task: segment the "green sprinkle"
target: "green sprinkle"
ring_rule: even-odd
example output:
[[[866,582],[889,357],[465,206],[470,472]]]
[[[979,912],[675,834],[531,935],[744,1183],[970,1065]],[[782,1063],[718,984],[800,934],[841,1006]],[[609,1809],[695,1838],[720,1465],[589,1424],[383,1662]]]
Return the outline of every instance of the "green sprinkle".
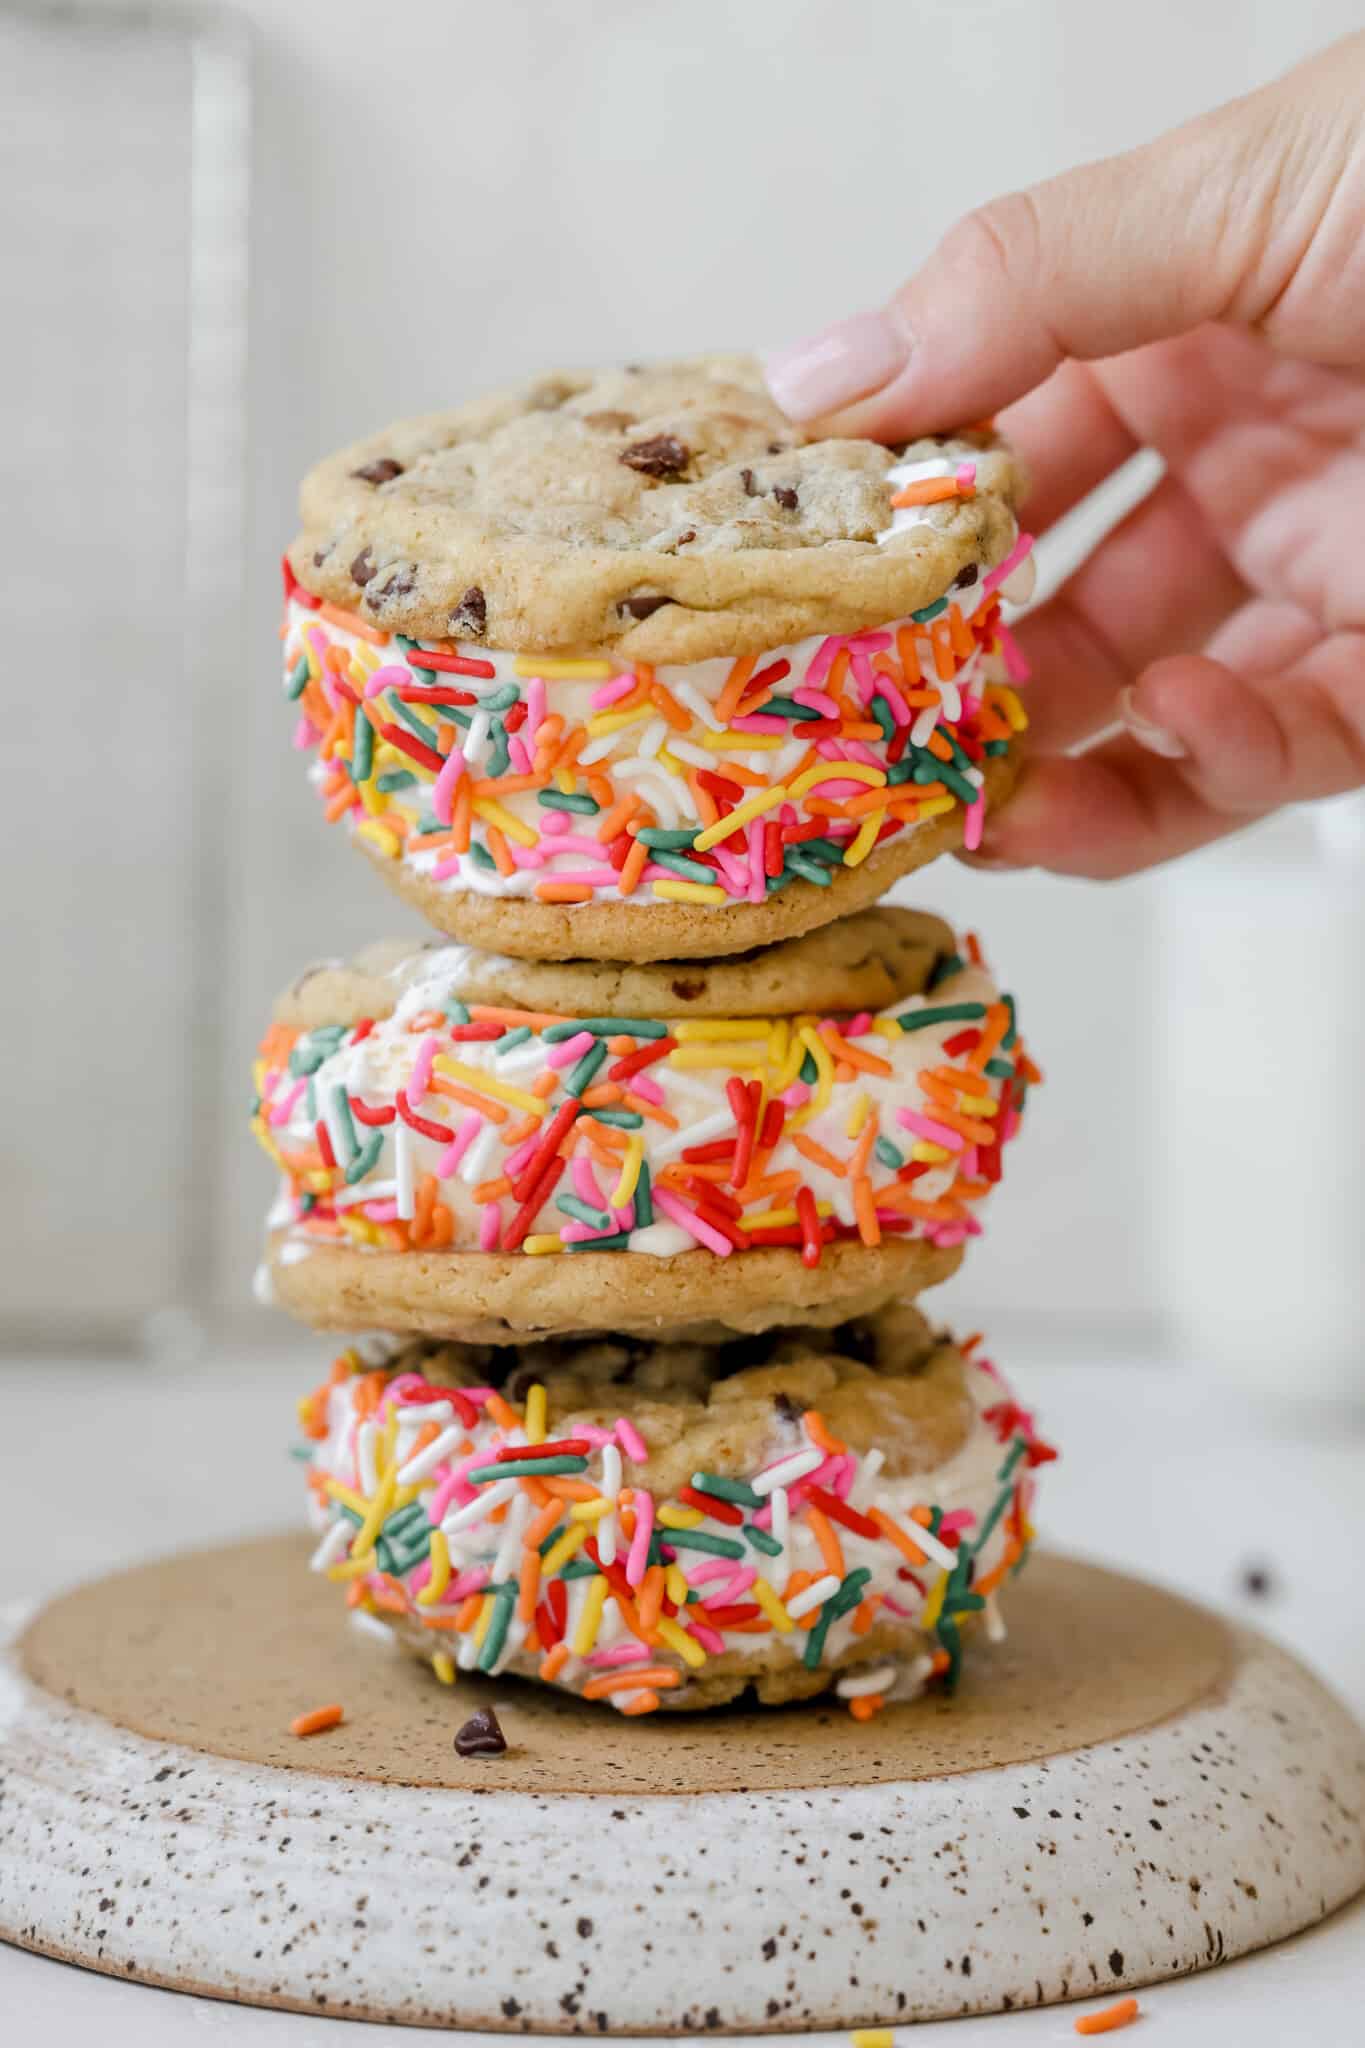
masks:
[[[827,1636],[833,1622],[859,1603],[863,1588],[871,1576],[869,1569],[863,1568],[846,1576],[839,1588],[823,1606],[819,1619],[811,1631],[803,1656],[803,1662],[809,1670],[817,1668],[822,1660]]]
[[[571,1475],[587,1469],[588,1460],[584,1456],[572,1454],[559,1454],[551,1457],[518,1459],[472,1469],[466,1475],[472,1484],[483,1484],[513,1477]]]
[[[1002,1049],[1009,1050],[1016,1044],[1018,1036],[1015,1002],[1011,994],[1005,993],[1001,999],[1008,1012],[1009,1018],[1009,1026],[1001,1041]]]
[[[395,632],[394,637],[395,642],[405,653],[413,651],[425,652],[419,640]]]
[[[367,781],[373,773],[374,729],[369,716],[363,708],[357,706],[354,715],[354,734],[351,759],[351,776],[357,783]],[[415,777],[408,775],[408,781],[415,781]]]
[[[702,863],[663,849],[653,849],[656,863],[686,880],[697,881],[713,885],[717,877],[715,870]]]
[[[947,597],[942,597],[932,604],[920,610],[912,612],[910,616],[917,623],[927,623],[940,615],[947,609],[948,601]]]
[[[742,1533],[751,1545],[761,1553],[770,1557],[780,1555],[783,1546],[767,1532],[750,1524],[745,1524]]]
[[[596,800],[586,793],[567,793],[550,789],[543,789],[537,792],[537,803],[546,808],[593,815],[601,809]]]
[[[346,1158],[351,1159],[358,1149],[359,1143],[345,1087],[339,1083],[332,1089],[332,1102],[335,1121],[345,1146]]]
[[[590,1085],[594,1076],[607,1058],[607,1046],[599,1039],[574,1065],[565,1080],[565,1090],[571,1096],[580,1097]]]
[[[310,1078],[307,1083],[305,1095],[305,1108],[306,1118],[309,1123],[315,1124],[318,1118],[318,1112],[315,1080]]]
[[[286,696],[288,701],[294,701],[301,695],[308,682],[309,666],[306,656],[301,657],[289,674],[286,684]]]
[[[401,770],[387,773],[376,778],[376,787],[382,794],[390,794],[417,785],[418,779],[411,771]]]
[[[494,722],[490,733],[491,745],[485,772],[490,779],[497,779],[506,773],[511,762],[507,734],[500,720]]]
[[[904,758],[898,762],[891,764],[887,771],[887,781],[890,786],[900,786],[912,778],[916,764],[912,758]]]
[[[694,1490],[707,1493],[733,1504],[760,1509],[764,1504],[764,1499],[748,1482],[729,1478],[703,1471],[697,1471],[692,1474],[690,1483]]]
[[[450,996],[443,1006],[443,1012],[450,1023],[460,1025],[467,1024],[470,1020],[469,1012],[467,1006],[455,996]]]
[[[639,830],[634,836],[644,845],[655,851],[666,850],[675,851],[691,847],[699,829],[681,830],[656,827],[647,827]]]
[[[983,751],[987,757],[996,758],[1006,755],[1010,750],[1010,741],[1001,739],[989,741],[984,744]]]
[[[997,1476],[999,1483],[1003,1485],[1010,1481],[1015,1469],[1027,1450],[1027,1444],[1024,1438],[1017,1436],[1008,1455]]]
[[[1014,1070],[1011,1062],[997,1058],[993,1058],[986,1063],[983,1070],[985,1074],[994,1078],[1004,1079],[1012,1077]]]
[[[424,834],[444,832],[449,829],[448,825],[438,818],[434,812],[429,811],[424,813],[419,817],[417,829],[419,833]]]
[[[606,1231],[612,1227],[613,1219],[609,1211],[597,1209],[574,1194],[567,1193],[557,1196],[555,1205],[561,1212],[599,1231]]]
[[[843,865],[844,850],[828,837],[819,836],[800,842],[800,852],[808,858],[835,865]]]
[[[312,1449],[310,1445],[296,1445],[288,1447],[287,1454],[290,1458],[302,1463],[310,1463],[312,1458]]]
[[[652,1199],[650,1170],[647,1163],[642,1162],[633,1198],[635,1210],[635,1228],[642,1229],[652,1226],[655,1220]]]
[[[507,1581],[496,1589],[494,1608],[478,1660],[478,1669],[488,1673],[495,1668],[505,1644],[518,1592],[517,1581]]]
[[[569,1254],[593,1251],[613,1251],[625,1249],[629,1241],[629,1232],[620,1231],[590,1240],[570,1240],[564,1244],[564,1251]]]
[[[942,781],[946,788],[956,795],[965,806],[975,803],[979,794],[976,786],[954,767],[950,767],[947,763],[939,762],[937,779]]]
[[[642,1127],[644,1119],[639,1112],[616,1108],[604,1107],[593,1110],[593,1116],[598,1122],[624,1129],[635,1129]]]
[[[598,1576],[598,1567],[588,1559],[575,1557],[566,1562],[557,1576],[565,1580],[571,1580]],[[559,1538],[557,1533],[549,1539],[543,1549],[547,1550]]]
[[[408,727],[429,746],[435,751],[439,735],[437,730],[415,712],[412,707],[401,699],[391,696],[388,701],[391,707]]]
[[[801,852],[789,847],[785,850],[784,867],[788,875],[795,875],[821,886],[829,886],[832,879],[829,869],[814,860],[803,858],[804,848]]]
[[[948,1616],[941,1615],[936,1632],[939,1640],[949,1657],[948,1669],[943,1676],[943,1685],[949,1693],[956,1688],[961,1668],[961,1647],[960,1634],[956,1622]]]
[[[885,741],[889,742],[894,735],[895,723],[890,707],[880,694],[875,694],[871,700],[869,707],[873,717],[880,727]]]
[[[763,715],[771,715],[799,721],[819,720],[823,715],[816,707],[804,705],[789,697],[775,696],[765,701],[762,707]]]
[[[496,862],[488,849],[477,840],[472,838],[468,853],[478,867],[492,870],[496,867]]]
[[[897,1147],[884,1137],[879,1137],[874,1144],[874,1155],[881,1164],[894,1171],[898,1170],[905,1163],[903,1154]]]
[[[813,1086],[818,1078],[818,1067],[812,1055],[808,1050],[804,1056],[799,1072],[798,1077],[802,1083],[808,1086]]]
[[[667,1036],[667,1025],[649,1020],[624,1017],[599,1016],[580,1019],[571,1019],[548,1026],[541,1035],[545,1042],[552,1043],[560,1042],[586,1030],[598,1037],[626,1035],[655,1039]]]
[[[508,1030],[498,1039],[492,1043],[492,1050],[495,1056],[501,1056],[531,1038],[532,1034],[530,1026],[520,1026]]]
[[[950,1022],[975,1022],[984,1019],[987,1007],[978,1001],[934,1006],[903,1012],[896,1020],[903,1032],[912,1032]]]
[[[347,1185],[354,1185],[373,1169],[379,1158],[384,1140],[384,1134],[382,1128],[375,1131],[368,1141],[358,1150],[345,1169],[345,1181]]]
[[[929,988],[931,992],[944,980],[961,971],[965,964],[961,956],[954,953],[942,957],[936,964],[930,977]]]
[[[491,713],[499,713],[511,708],[518,700],[520,694],[519,687],[514,683],[508,683],[499,687],[480,700],[481,708]]]
[[[718,1556],[742,1560],[745,1554],[743,1545],[735,1540],[712,1535],[700,1529],[677,1529],[669,1528],[661,1531],[661,1541],[671,1547],[705,1551]]]

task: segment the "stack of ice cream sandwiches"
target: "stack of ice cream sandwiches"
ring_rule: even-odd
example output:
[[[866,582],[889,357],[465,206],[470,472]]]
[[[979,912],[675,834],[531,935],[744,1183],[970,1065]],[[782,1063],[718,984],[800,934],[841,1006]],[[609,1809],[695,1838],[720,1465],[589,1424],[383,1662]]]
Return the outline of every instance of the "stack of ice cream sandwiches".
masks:
[[[281,1173],[262,1272],[276,1303],[346,1340],[325,1381],[301,1403],[318,1572],[452,1684],[463,1671],[522,1674],[631,1714],[838,1691],[861,1718],[957,1673],[966,1641],[1001,1634],[998,1593],[1028,1551],[1034,1470],[1051,1454],[978,1344],[936,1331],[916,1304],[963,1259],[1038,1075],[977,944],[928,913],[876,905],[888,885],[947,849],[978,844],[985,810],[1009,796],[1026,721],[1003,601],[1027,597],[1033,570],[1015,519],[1018,465],[988,425],[895,450],[859,440],[809,440],[777,411],[748,358],[555,375],[454,412],[404,422],[320,464],[302,487],[303,528],[285,562],[284,676],[318,801],[439,937],[386,943],[309,970],[282,996],[260,1049],[254,1129]]]

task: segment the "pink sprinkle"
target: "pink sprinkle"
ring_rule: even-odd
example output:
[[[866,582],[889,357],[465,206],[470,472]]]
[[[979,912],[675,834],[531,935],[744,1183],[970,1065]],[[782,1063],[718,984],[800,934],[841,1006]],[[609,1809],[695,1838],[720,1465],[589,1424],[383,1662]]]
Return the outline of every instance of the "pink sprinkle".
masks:
[[[983,791],[973,803],[965,807],[964,816],[964,849],[969,850],[976,850],[982,842],[985,811],[985,800]]]
[[[449,1584],[443,1597],[447,1603],[463,1599],[487,1585],[491,1576],[490,1567],[483,1565],[476,1565],[463,1572]]]
[[[964,1149],[959,1161],[959,1165],[962,1175],[968,1179],[975,1178],[978,1168],[978,1147],[970,1142]]]
[[[738,897],[747,895],[750,883],[750,873],[748,861],[718,846],[711,850],[718,864],[717,878],[732,896]]]
[[[570,815],[560,810],[548,810],[541,820],[541,829],[543,834],[555,836],[568,832],[571,822]]]
[[[318,743],[321,737],[320,731],[306,713],[301,713],[295,726],[292,741],[293,749],[300,751],[307,751]]]
[[[485,1120],[480,1112],[472,1111],[461,1123],[452,1141],[445,1149],[436,1163],[435,1171],[437,1179],[444,1180],[454,1176],[470,1146]]]
[[[616,888],[619,878],[617,871],[610,867],[600,867],[590,870],[555,870],[555,879],[565,883],[596,888]]]
[[[612,1431],[594,1425],[575,1422],[575,1434],[596,1447],[602,1447],[612,1441]]]
[[[1029,554],[1034,544],[1034,536],[1021,532],[1014,548],[1000,564],[981,579],[980,589],[985,596],[996,589]]]
[[[562,845],[556,848],[556,852],[571,851],[579,853],[594,860],[600,860],[602,856],[602,846],[596,839],[584,837],[579,832],[570,832],[564,836]]]
[[[732,1560],[711,1556],[684,1568],[689,1585],[698,1586],[729,1577],[733,1570]]]
[[[422,1590],[430,1580],[432,1568],[429,1557],[412,1570],[408,1579],[409,1590],[414,1594]]]
[[[284,1097],[272,1103],[267,1115],[267,1121],[273,1127],[277,1127],[287,1121],[296,1103],[307,1087],[307,1076],[300,1078]]]
[[[815,687],[797,687],[792,692],[793,700],[808,708],[816,710],[826,717],[838,719],[842,715],[839,706],[833,698]]]
[[[973,1526],[977,1519],[975,1512],[966,1508],[960,1508],[941,1515],[939,1527],[940,1532],[954,1533]]]
[[[648,1662],[653,1653],[647,1646],[632,1642],[623,1642],[604,1649],[591,1653],[587,1661],[591,1666],[599,1668],[611,1668]]]
[[[902,1618],[909,1618],[914,1614],[915,1610],[902,1604],[889,1594],[882,1594],[882,1604],[893,1613]],[[919,1586],[919,1581],[914,1581],[922,1594],[924,1589]]]
[[[766,900],[767,891],[764,857],[764,840],[763,819],[752,819],[747,828],[747,842],[749,871],[747,896],[750,903],[760,903]]]
[[[799,1080],[792,1083],[790,1087],[781,1094],[780,1099],[787,1108],[794,1110],[804,1107],[811,1094],[809,1086]]]
[[[891,710],[894,722],[899,725],[908,725],[912,723],[912,712],[903,695],[894,683],[882,673],[878,672],[873,677],[873,691],[881,695]]]
[[[614,1234],[615,1226],[610,1224],[604,1229],[576,1220],[565,1221],[558,1234],[562,1243],[589,1243]]]
[[[590,1161],[585,1154],[579,1153],[571,1160],[571,1175],[575,1192],[581,1200],[601,1210],[606,1208],[606,1202]]]
[[[628,1419],[622,1417],[617,1419],[614,1425],[614,1434],[627,1457],[635,1464],[642,1465],[648,1463],[648,1452],[644,1442],[637,1429]]]
[[[850,654],[850,667],[856,683],[863,692],[870,692],[873,686],[873,673],[865,646],[851,642],[849,650]]]
[[[662,1088],[646,1074],[638,1073],[630,1078],[629,1091],[657,1106],[662,1106],[665,1100]]]
[[[515,1181],[540,1145],[540,1134],[536,1130],[524,1142],[508,1155],[504,1163],[504,1172]]]
[[[771,1528],[772,1510],[770,1502],[762,1508],[753,1512],[750,1518],[755,1525],[767,1530]]]
[[[655,1186],[653,1190],[654,1206],[675,1222],[699,1243],[720,1257],[728,1257],[733,1249],[731,1242],[668,1191]]]
[[[593,710],[603,710],[631,693],[637,683],[633,673],[623,673],[601,684],[590,696],[589,703]]]
[[[635,1205],[632,1201],[623,1206],[614,1208],[610,1211],[616,1231],[631,1231],[635,1226]]]
[[[687,1633],[694,1637],[708,1653],[714,1655],[723,1654],[725,1647],[724,1639],[719,1632],[693,1617],[687,1625]]]
[[[635,1527],[626,1565],[627,1582],[633,1587],[638,1587],[642,1582],[647,1568],[649,1548],[654,1526],[654,1502],[650,1491],[638,1487],[634,1494]],[[618,1420],[616,1429],[624,1444],[623,1423]],[[634,1456],[626,1443],[628,1455]]]
[[[1001,1143],[1007,1142],[1015,1136],[1021,1121],[1019,1113],[1012,1105],[1001,1121]]]
[[[377,1223],[392,1222],[398,1220],[398,1212],[396,1200],[389,1200],[367,1202],[360,1205],[361,1213],[371,1221]]]
[[[965,461],[958,465],[955,474],[955,480],[960,491],[969,492],[974,488],[977,469],[976,463],[972,461]]]
[[[427,1034],[421,1042],[413,1066],[408,1085],[407,1095],[410,1105],[419,1102],[429,1089],[434,1059],[438,1048],[438,1041],[435,1034]]]
[[[779,716],[753,713],[740,716],[732,716],[730,723],[732,729],[743,732],[767,734],[776,733],[786,733],[788,729],[787,721]]]
[[[970,1232],[967,1226],[962,1224],[945,1224],[929,1227],[928,1235],[937,1248],[952,1248],[964,1242]]]
[[[593,1034],[587,1031],[581,1031],[546,1048],[545,1054],[548,1064],[555,1068],[562,1068],[575,1062],[591,1049],[595,1042]]]
[[[997,632],[1008,675],[1013,683],[1027,683],[1031,673],[1027,660],[1010,630],[1002,623],[997,622]]]
[[[321,664],[325,665],[325,656],[330,643],[327,635],[319,625],[311,624],[304,628],[304,637]]]
[[[865,1035],[870,1031],[873,1021],[872,1013],[864,1010],[847,1019],[841,1027],[842,1035],[848,1038],[855,1038]]]
[[[500,1204],[496,1202],[488,1202],[483,1205],[480,1222],[479,1241],[481,1250],[492,1251],[496,1249],[501,1228],[501,1215]]]
[[[432,794],[433,811],[442,824],[448,827],[452,821],[453,798],[458,783],[465,770],[465,760],[461,749],[457,746],[452,748],[436,778]]]
[[[433,865],[429,871],[432,881],[443,881],[459,874],[462,866],[463,856],[457,853]]]
[[[886,651],[891,647],[893,635],[888,631],[871,631],[849,636],[847,643],[852,656],[857,649],[869,654]]]
[[[869,786],[859,780],[845,777],[830,777],[812,786],[806,794],[832,798],[842,798],[865,794]]]
[[[438,1525],[448,1511],[453,1497],[460,1482],[454,1472],[449,1472],[438,1482],[428,1504],[428,1515],[433,1526]]]
[[[905,1128],[925,1140],[937,1144],[954,1153],[961,1153],[966,1145],[962,1135],[943,1124],[907,1108],[899,1108],[896,1112],[896,1120]]]
[[[845,643],[841,636],[829,636],[823,642],[811,659],[807,667],[804,680],[807,689],[813,694],[828,672],[837,654]],[[806,702],[806,698],[797,690],[792,693],[797,701]],[[832,705],[832,699],[824,700]]]
[[[527,714],[523,729],[528,747],[533,747],[539,727],[545,715],[546,703],[546,687],[544,679],[538,677],[530,680],[525,691]]]
[[[550,856],[548,850],[542,845],[529,848],[514,844],[508,850],[515,866],[522,869],[543,867]]]
[[[717,1589],[702,1602],[703,1606],[720,1604],[724,1605],[737,1598],[756,1582],[758,1574],[754,1568],[746,1566],[734,1572],[725,1585]]]
[[[532,773],[533,765],[524,744],[519,735],[514,735],[509,739],[508,747],[511,766],[518,775],[527,775]]]

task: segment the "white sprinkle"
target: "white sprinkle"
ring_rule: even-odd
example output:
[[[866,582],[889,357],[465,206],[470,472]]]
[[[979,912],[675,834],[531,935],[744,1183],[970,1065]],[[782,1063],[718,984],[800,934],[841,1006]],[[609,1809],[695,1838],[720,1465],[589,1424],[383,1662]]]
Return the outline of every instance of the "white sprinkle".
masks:
[[[397,1642],[394,1632],[390,1626],[362,1609],[357,1608],[351,1611],[350,1617],[352,1626],[361,1632],[384,1644],[387,1648],[397,1648]]]
[[[939,707],[936,703],[922,708],[911,727],[911,743],[918,748],[926,745],[938,722]]]
[[[615,1563],[617,1554],[617,1517],[614,1511],[601,1518],[597,1525],[596,1536],[599,1556],[603,1564],[610,1566]]]
[[[479,764],[487,739],[490,726],[490,713],[480,708],[472,716],[461,747],[466,763],[471,769]]]
[[[454,1412],[453,1405],[444,1399],[429,1403],[421,1403],[399,1407],[396,1412],[399,1423],[405,1425],[412,1423],[420,1425],[426,1422],[445,1423],[453,1420]]]
[[[330,1525],[309,1561],[309,1570],[320,1573],[339,1560],[348,1549],[352,1533],[352,1525],[344,1519],[339,1519]]]
[[[628,1245],[630,1251],[658,1257],[668,1257],[695,1249],[696,1241],[679,1226],[667,1221],[660,1221],[636,1230],[630,1234]]]
[[[389,1198],[397,1194],[397,1181],[390,1179],[376,1181],[364,1181],[350,1187],[342,1187],[335,1190],[332,1199],[338,1209],[370,1201]]]
[[[939,691],[942,716],[948,720],[955,722],[961,718],[962,713],[960,689],[956,681],[946,680],[939,680],[936,685]]]
[[[621,1484],[622,1474],[622,1462],[620,1448],[613,1442],[602,1446],[600,1490],[603,1497],[615,1501]]]
[[[473,1669],[480,1653],[481,1645],[477,1643],[472,1629],[461,1637],[456,1656],[457,1668],[466,1671]]]
[[[591,765],[608,756],[616,746],[619,736],[618,731],[612,731],[598,738],[580,750],[577,759],[582,765]]]
[[[861,1672],[839,1679],[834,1690],[840,1698],[849,1699],[863,1697],[882,1692],[894,1681],[897,1675],[897,1665],[891,1663],[876,1668],[869,1672]]]
[[[495,1508],[519,1493],[521,1483],[515,1477],[484,1485],[480,1490],[477,1498],[449,1514],[441,1524],[443,1532],[448,1535],[472,1526]]]
[[[400,1468],[397,1474],[397,1483],[401,1486],[416,1484],[427,1477],[449,1454],[462,1439],[464,1430],[456,1423],[439,1432],[435,1438]]]
[[[1013,569],[1008,577],[998,586],[1001,596],[1013,604],[1025,604],[1032,598],[1037,580],[1037,561],[1031,552]]]
[[[656,718],[647,724],[640,735],[637,745],[638,756],[643,759],[656,757],[669,729],[665,720],[661,718]]]
[[[520,1555],[523,1534],[531,1506],[530,1496],[520,1490],[511,1504],[502,1529],[501,1538],[491,1568],[491,1578],[494,1583],[501,1583],[511,1576]]]
[[[372,1497],[378,1489],[378,1476],[375,1456],[378,1439],[378,1427],[373,1421],[365,1421],[358,1430],[356,1444],[358,1471],[361,1492]]]
[[[465,1155],[460,1167],[458,1177],[467,1186],[476,1186],[489,1177],[488,1170],[499,1139],[497,1126],[491,1122],[486,1122],[483,1128],[478,1132]]]
[[[926,1557],[946,1570],[952,1571],[959,1561],[957,1553],[916,1522],[911,1521],[900,1525],[913,1543],[922,1550]],[[883,1502],[876,1503],[884,1513],[891,1513]]]
[[[709,705],[692,683],[682,678],[667,685],[675,698],[692,711],[697,720],[714,732],[722,729],[713,707]]]
[[[885,1462],[885,1452],[875,1447],[864,1455],[857,1470],[854,1482],[848,1497],[850,1504],[857,1506],[862,1503]]]
[[[786,1603],[788,1613],[794,1621],[821,1605],[839,1589],[840,1581],[837,1576],[830,1574],[820,1578]]]
[[[796,1453],[772,1466],[755,1477],[751,1483],[754,1491],[762,1495],[770,1494],[774,1488],[790,1486],[824,1462],[825,1453],[818,1449],[812,1449]]]
[[[338,1084],[327,1082],[320,1085],[324,1121],[328,1132],[336,1159],[343,1162],[350,1157],[350,1148],[342,1115],[340,1097],[344,1092]],[[315,1080],[315,1088],[320,1084]]]
[[[718,767],[723,768],[723,761],[719,761],[716,752],[699,747],[674,735],[670,740],[668,750],[677,758],[694,766],[716,772]]]
[[[401,1220],[411,1220],[415,1215],[415,1175],[413,1149],[413,1131],[401,1117],[396,1119],[394,1127],[396,1198],[397,1214]]]
[[[1003,1642],[1007,1637],[1007,1630],[999,1609],[995,1595],[987,1595],[983,1612],[983,1625],[987,1640],[993,1643]]]
[[[788,1572],[790,1519],[789,1508],[789,1497],[786,1488],[778,1484],[771,1489],[771,1532],[773,1539],[781,1545],[781,1554],[772,1560],[774,1570],[784,1584]]]
[[[722,1136],[734,1128],[734,1117],[728,1106],[725,1111],[668,1134],[652,1149],[654,1166],[690,1147],[703,1144]]]

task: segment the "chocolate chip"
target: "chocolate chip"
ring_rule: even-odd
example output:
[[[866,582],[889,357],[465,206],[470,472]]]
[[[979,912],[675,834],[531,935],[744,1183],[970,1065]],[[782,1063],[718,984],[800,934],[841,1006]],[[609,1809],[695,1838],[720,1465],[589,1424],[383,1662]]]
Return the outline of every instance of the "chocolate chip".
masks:
[[[670,435],[660,435],[632,445],[621,452],[619,461],[640,473],[657,478],[662,478],[676,475],[684,469],[690,459],[690,451],[682,442]]]
[[[757,495],[753,470],[746,467],[741,470],[740,479],[745,495],[751,497]]]
[[[779,505],[790,512],[798,509],[799,500],[797,492],[793,487],[779,486],[774,487],[773,495]]]
[[[410,565],[399,565],[392,570],[383,585],[376,590],[367,590],[366,601],[371,608],[376,608],[391,599],[405,597],[415,588],[416,572]]]
[[[799,1420],[802,1410],[793,1398],[783,1390],[774,1395],[774,1406],[779,1415],[786,1421],[794,1423]]]
[[[636,596],[624,599],[618,605],[618,612],[638,620],[646,619],[659,609],[675,602],[672,598],[665,595],[656,594]]]
[[[454,1749],[461,1757],[499,1756],[505,1753],[508,1747],[495,1711],[490,1707],[480,1709],[459,1728],[454,1739]]]
[[[487,607],[485,593],[479,585],[472,585],[465,590],[457,607],[450,613],[448,621],[452,635],[457,638],[483,638],[487,624]]]
[[[684,547],[696,539],[696,528],[691,528],[678,535],[672,544],[675,549]]]
[[[392,458],[386,457],[377,459],[351,473],[353,477],[376,486],[386,483],[403,473],[403,466]]]
[[[768,444],[767,449],[768,454],[774,455],[785,452],[786,444],[776,441]]]
[[[354,583],[362,587],[367,584],[376,573],[376,566],[372,559],[368,545],[351,561],[349,573]]]
[[[680,1001],[689,1002],[694,1000],[704,993],[707,985],[704,981],[684,979],[675,979],[670,984],[671,991]]]
[[[313,558],[314,566],[321,567],[328,558],[331,552],[330,547],[314,551]]]
[[[972,586],[977,582],[980,573],[978,564],[970,563],[961,570],[956,577],[954,587],[965,588]]]

